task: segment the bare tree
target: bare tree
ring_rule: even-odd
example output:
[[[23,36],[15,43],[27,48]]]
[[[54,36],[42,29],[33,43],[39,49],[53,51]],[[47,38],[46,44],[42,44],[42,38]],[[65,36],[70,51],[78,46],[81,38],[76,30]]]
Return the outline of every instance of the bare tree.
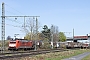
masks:
[[[57,25],[55,28],[56,37],[56,41],[59,41],[59,30]]]
[[[51,30],[53,35],[53,41],[58,41],[59,39],[59,33],[58,26],[52,25],[53,26]]]
[[[29,18],[27,19],[26,20],[25,25],[24,29],[23,29],[26,34],[30,39],[31,40],[35,40],[35,35],[36,37],[35,33],[36,35],[36,19],[34,18]],[[40,29],[39,24],[37,28],[39,29],[39,27]],[[38,24],[38,23],[37,22],[37,24]]]

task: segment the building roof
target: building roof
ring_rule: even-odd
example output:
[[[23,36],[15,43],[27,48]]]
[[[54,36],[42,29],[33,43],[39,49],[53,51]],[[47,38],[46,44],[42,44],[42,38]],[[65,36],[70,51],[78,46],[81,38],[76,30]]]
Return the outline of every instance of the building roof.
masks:
[[[87,40],[88,38],[88,36],[74,36],[74,40]],[[73,40],[73,38],[69,37],[65,39],[69,40]]]
[[[88,36],[74,36],[74,38],[81,39],[88,39]]]

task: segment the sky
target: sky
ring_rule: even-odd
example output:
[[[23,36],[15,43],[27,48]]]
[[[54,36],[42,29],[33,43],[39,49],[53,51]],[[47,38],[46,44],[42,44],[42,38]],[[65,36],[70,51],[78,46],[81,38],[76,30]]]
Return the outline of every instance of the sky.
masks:
[[[52,24],[56,26],[58,26],[59,30],[59,31],[64,32],[72,32],[70,33],[65,33],[66,36],[72,36],[73,34],[73,28],[74,30],[74,35],[77,36],[89,34],[90,32],[89,23],[90,25],[90,0],[0,0],[0,4],[2,5],[2,2],[6,3],[5,4],[5,16],[14,16],[12,15],[21,16],[41,16],[38,19],[39,22],[41,26],[46,25],[50,27]],[[26,34],[22,32],[21,29],[22,28],[16,28],[18,27],[9,26],[11,25],[20,26],[23,24],[23,18],[19,19],[18,17],[18,23],[14,21],[12,21],[9,19],[15,20],[15,18],[7,18],[5,19],[6,23],[5,21],[6,24],[10,24],[10,25],[6,25],[5,28],[5,37],[9,36],[14,37],[14,34],[21,34],[18,36],[23,36]],[[2,14],[2,7],[1,5],[0,8],[0,17]],[[1,21],[3,19],[0,18]],[[42,29],[42,28],[43,27],[39,28]],[[1,22],[0,20],[0,24]],[[0,31],[1,34],[1,30]],[[1,26],[0,28],[1,29]]]

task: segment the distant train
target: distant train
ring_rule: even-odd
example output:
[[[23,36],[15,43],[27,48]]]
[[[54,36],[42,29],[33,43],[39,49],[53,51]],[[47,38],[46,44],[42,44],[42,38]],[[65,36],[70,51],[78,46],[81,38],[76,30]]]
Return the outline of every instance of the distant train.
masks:
[[[67,49],[70,48],[68,49],[73,48],[89,48],[90,47],[88,43],[75,42],[58,42],[55,44],[57,49],[59,47],[60,48],[64,47],[65,48],[66,46]]]
[[[89,48],[89,44],[85,43],[75,42],[67,42],[66,44],[66,48]]]
[[[9,50],[15,50],[24,49],[25,50],[30,49],[34,49],[35,47],[35,42],[33,41],[22,39],[14,39],[16,40],[11,40],[9,43],[8,51]]]

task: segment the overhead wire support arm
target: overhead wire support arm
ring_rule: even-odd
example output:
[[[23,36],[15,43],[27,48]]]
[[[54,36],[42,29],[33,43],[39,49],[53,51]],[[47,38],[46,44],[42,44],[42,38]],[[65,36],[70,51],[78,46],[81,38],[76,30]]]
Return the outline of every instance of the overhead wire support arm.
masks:
[[[41,17],[39,16],[3,16],[6,17]],[[2,15],[1,17],[3,17]]]

